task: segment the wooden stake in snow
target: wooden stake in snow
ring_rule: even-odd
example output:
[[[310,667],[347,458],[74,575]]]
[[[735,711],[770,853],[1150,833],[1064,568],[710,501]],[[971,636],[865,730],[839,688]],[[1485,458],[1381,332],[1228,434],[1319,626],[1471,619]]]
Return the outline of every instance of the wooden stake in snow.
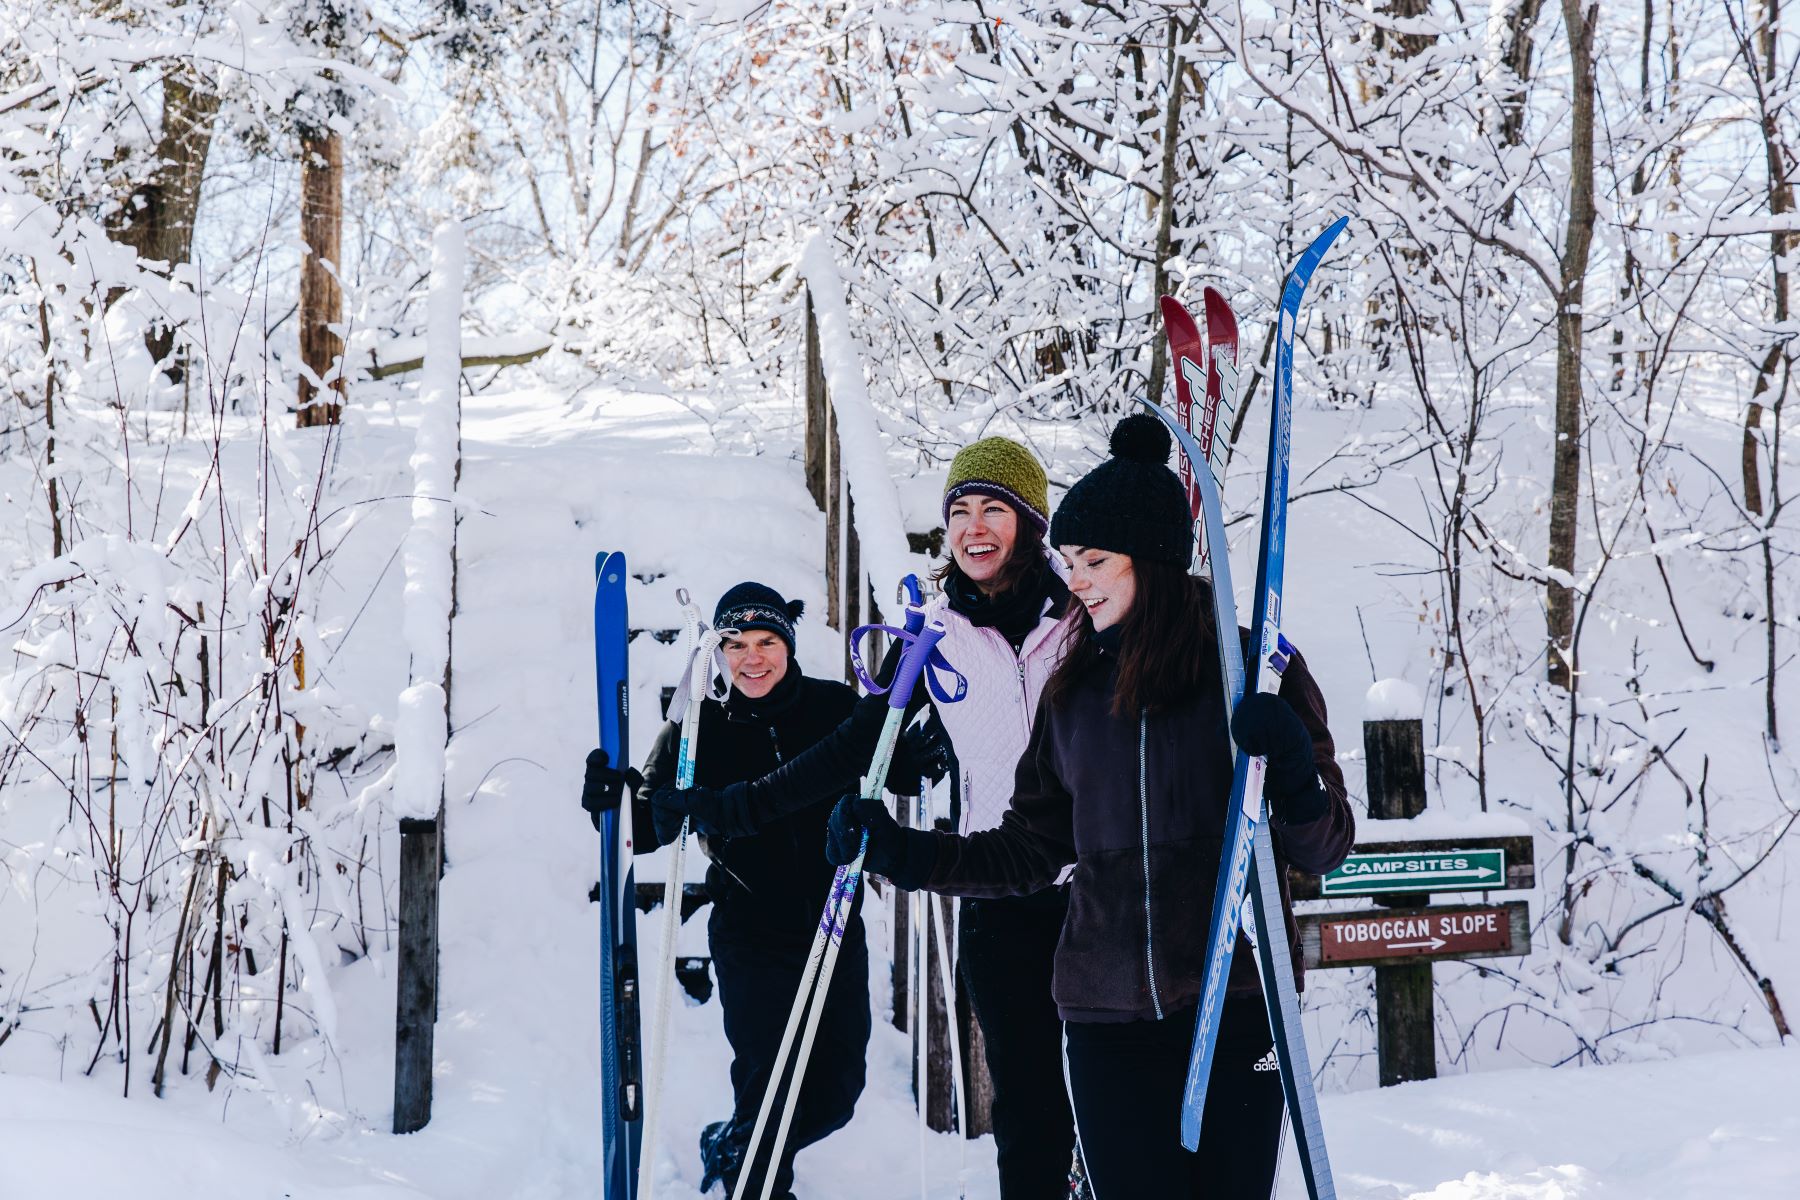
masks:
[[[415,1132],[430,1121],[435,1020],[437,1015],[438,885],[443,859],[443,806],[451,676],[451,621],[455,604],[455,489],[460,470],[460,321],[465,255],[461,226],[447,222],[434,234],[432,276],[427,305],[427,340],[418,429],[411,464],[414,474],[411,526],[403,548],[405,577],[402,628],[409,652],[411,684],[399,696],[395,735],[397,771],[392,802],[401,820],[401,862],[394,1114],[394,1133]]]

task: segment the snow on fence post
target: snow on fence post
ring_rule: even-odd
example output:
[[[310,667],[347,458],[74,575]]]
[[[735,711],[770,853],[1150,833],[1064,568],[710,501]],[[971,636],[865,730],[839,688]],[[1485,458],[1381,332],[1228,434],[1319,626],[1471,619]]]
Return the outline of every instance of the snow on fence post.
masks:
[[[408,1133],[424,1127],[430,1119],[438,975],[438,889],[443,861],[443,808],[451,676],[451,621],[455,604],[455,492],[460,469],[460,333],[465,254],[461,225],[447,221],[434,233],[419,421],[411,464],[414,477],[410,527],[402,550],[405,576],[402,629],[410,657],[410,684],[399,696],[395,735],[397,769],[393,798],[401,830],[399,937],[393,1132]]]
[[[818,363],[828,395],[831,431],[835,436],[841,474],[849,486],[840,556],[847,595],[842,630],[847,635],[865,588],[873,583],[877,595],[887,595],[907,573],[923,573],[924,561],[909,550],[898,494],[892,480],[872,398],[867,391],[861,354],[853,335],[847,287],[833,255],[827,234],[814,232],[800,255],[799,271],[806,283],[817,334]],[[859,554],[851,556],[848,536],[853,528]]]

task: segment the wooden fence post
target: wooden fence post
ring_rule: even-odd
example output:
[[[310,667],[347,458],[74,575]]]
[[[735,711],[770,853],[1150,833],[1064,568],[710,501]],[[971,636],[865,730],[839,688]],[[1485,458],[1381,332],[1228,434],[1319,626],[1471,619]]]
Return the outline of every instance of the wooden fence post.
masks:
[[[401,818],[400,877],[394,1106],[394,1133],[411,1133],[423,1128],[430,1120],[433,1095],[434,1028],[438,1013],[438,883],[442,860],[442,809],[434,819]]]
[[[881,621],[881,605],[865,582],[855,522],[855,508],[842,462],[836,420],[827,387],[814,308],[809,290],[806,299],[804,375],[805,405],[805,476],[809,493],[825,517],[826,622],[844,637],[844,678],[855,683],[849,653],[849,635],[860,623]],[[947,1017],[935,937],[929,937],[918,979],[911,978],[909,909],[904,892],[888,886],[893,936],[891,967],[894,1027],[912,1033],[916,1047],[921,1031],[909,1029],[912,988],[922,987],[926,998],[927,1076],[927,1123],[941,1132],[952,1128],[950,1098],[954,1088],[949,1055],[949,1030],[954,1023],[963,1057],[967,1095],[962,1109],[966,1137],[989,1133],[992,1091],[980,1032],[963,990],[959,988],[953,1023]],[[935,556],[942,551],[943,529],[907,535],[910,550]],[[903,802],[897,815],[902,826],[912,824],[912,806]],[[953,907],[948,900],[931,897],[947,920]],[[876,660],[879,656],[874,647],[866,647]]]
[[[1435,1040],[1431,962],[1427,961],[1375,967],[1376,987],[1379,1085],[1384,1086],[1435,1077]],[[1426,807],[1422,720],[1415,719],[1365,721],[1364,731],[1369,817],[1376,819],[1405,819],[1418,816]],[[1407,909],[1427,903],[1428,895],[1407,893],[1376,897],[1377,905]]]
[[[439,884],[445,868],[445,775],[453,681],[453,627],[458,583],[455,502],[461,475],[460,334],[465,252],[461,226],[448,222],[434,233],[431,284],[427,304],[427,345],[414,464],[413,522],[404,547],[408,590],[402,627],[409,647],[411,686],[401,693],[395,745],[400,761],[416,758],[419,765],[396,780],[394,801],[401,817],[393,1132],[408,1134],[424,1127],[431,1117],[434,1029],[439,1007]],[[448,594],[434,587],[437,555],[447,558]]]

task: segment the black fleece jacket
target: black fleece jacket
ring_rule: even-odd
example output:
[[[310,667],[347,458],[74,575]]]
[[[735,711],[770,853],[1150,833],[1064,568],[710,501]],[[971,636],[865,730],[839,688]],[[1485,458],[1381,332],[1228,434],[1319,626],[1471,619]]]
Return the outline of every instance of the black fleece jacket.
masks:
[[[1056,954],[1053,993],[1065,1020],[1115,1021],[1153,1018],[1196,1002],[1201,989],[1206,941],[1234,767],[1216,666],[1191,700],[1164,712],[1120,716],[1111,712],[1118,664],[1109,654],[1058,704],[1040,702],[1029,744],[1016,769],[1014,798],[999,827],[964,837],[936,832],[935,860],[924,886],[930,891],[979,897],[1030,893],[1049,886],[1065,866],[1073,863],[1068,914]],[[1325,704],[1303,658],[1296,653],[1286,668],[1279,693],[1297,712],[1312,735],[1316,770],[1328,802],[1322,817],[1294,826],[1271,820],[1296,977],[1302,977],[1285,865],[1323,874],[1340,863],[1354,842],[1354,822],[1327,723]],[[1260,991],[1253,959],[1241,937],[1228,985],[1233,993]]]
[[[708,894],[722,917],[754,938],[805,945],[815,933],[835,869],[824,857],[826,823],[839,791],[826,786],[787,812],[758,821],[755,834],[727,839],[705,839],[704,848],[711,861],[707,875]],[[818,743],[850,715],[857,695],[848,685],[805,677],[791,662],[787,674],[768,696],[753,701],[734,688],[725,703],[702,701],[695,783],[711,789],[759,778]],[[657,788],[676,782],[681,727],[669,721],[660,732],[644,769],[644,784],[634,799],[634,832],[640,853],[658,847],[648,799]]]

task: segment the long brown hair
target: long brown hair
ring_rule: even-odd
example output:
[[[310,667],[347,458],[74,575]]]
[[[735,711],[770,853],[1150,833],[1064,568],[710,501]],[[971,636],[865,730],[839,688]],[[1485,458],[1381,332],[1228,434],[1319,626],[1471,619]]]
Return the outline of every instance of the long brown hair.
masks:
[[[1161,711],[1184,702],[1216,677],[1217,651],[1210,585],[1177,566],[1150,561],[1132,560],[1136,589],[1133,603],[1122,624],[1118,654],[1119,665],[1112,706],[1114,715]],[[1065,638],[1063,659],[1046,684],[1048,702],[1059,706],[1103,659],[1090,618],[1084,609],[1070,625]]]

